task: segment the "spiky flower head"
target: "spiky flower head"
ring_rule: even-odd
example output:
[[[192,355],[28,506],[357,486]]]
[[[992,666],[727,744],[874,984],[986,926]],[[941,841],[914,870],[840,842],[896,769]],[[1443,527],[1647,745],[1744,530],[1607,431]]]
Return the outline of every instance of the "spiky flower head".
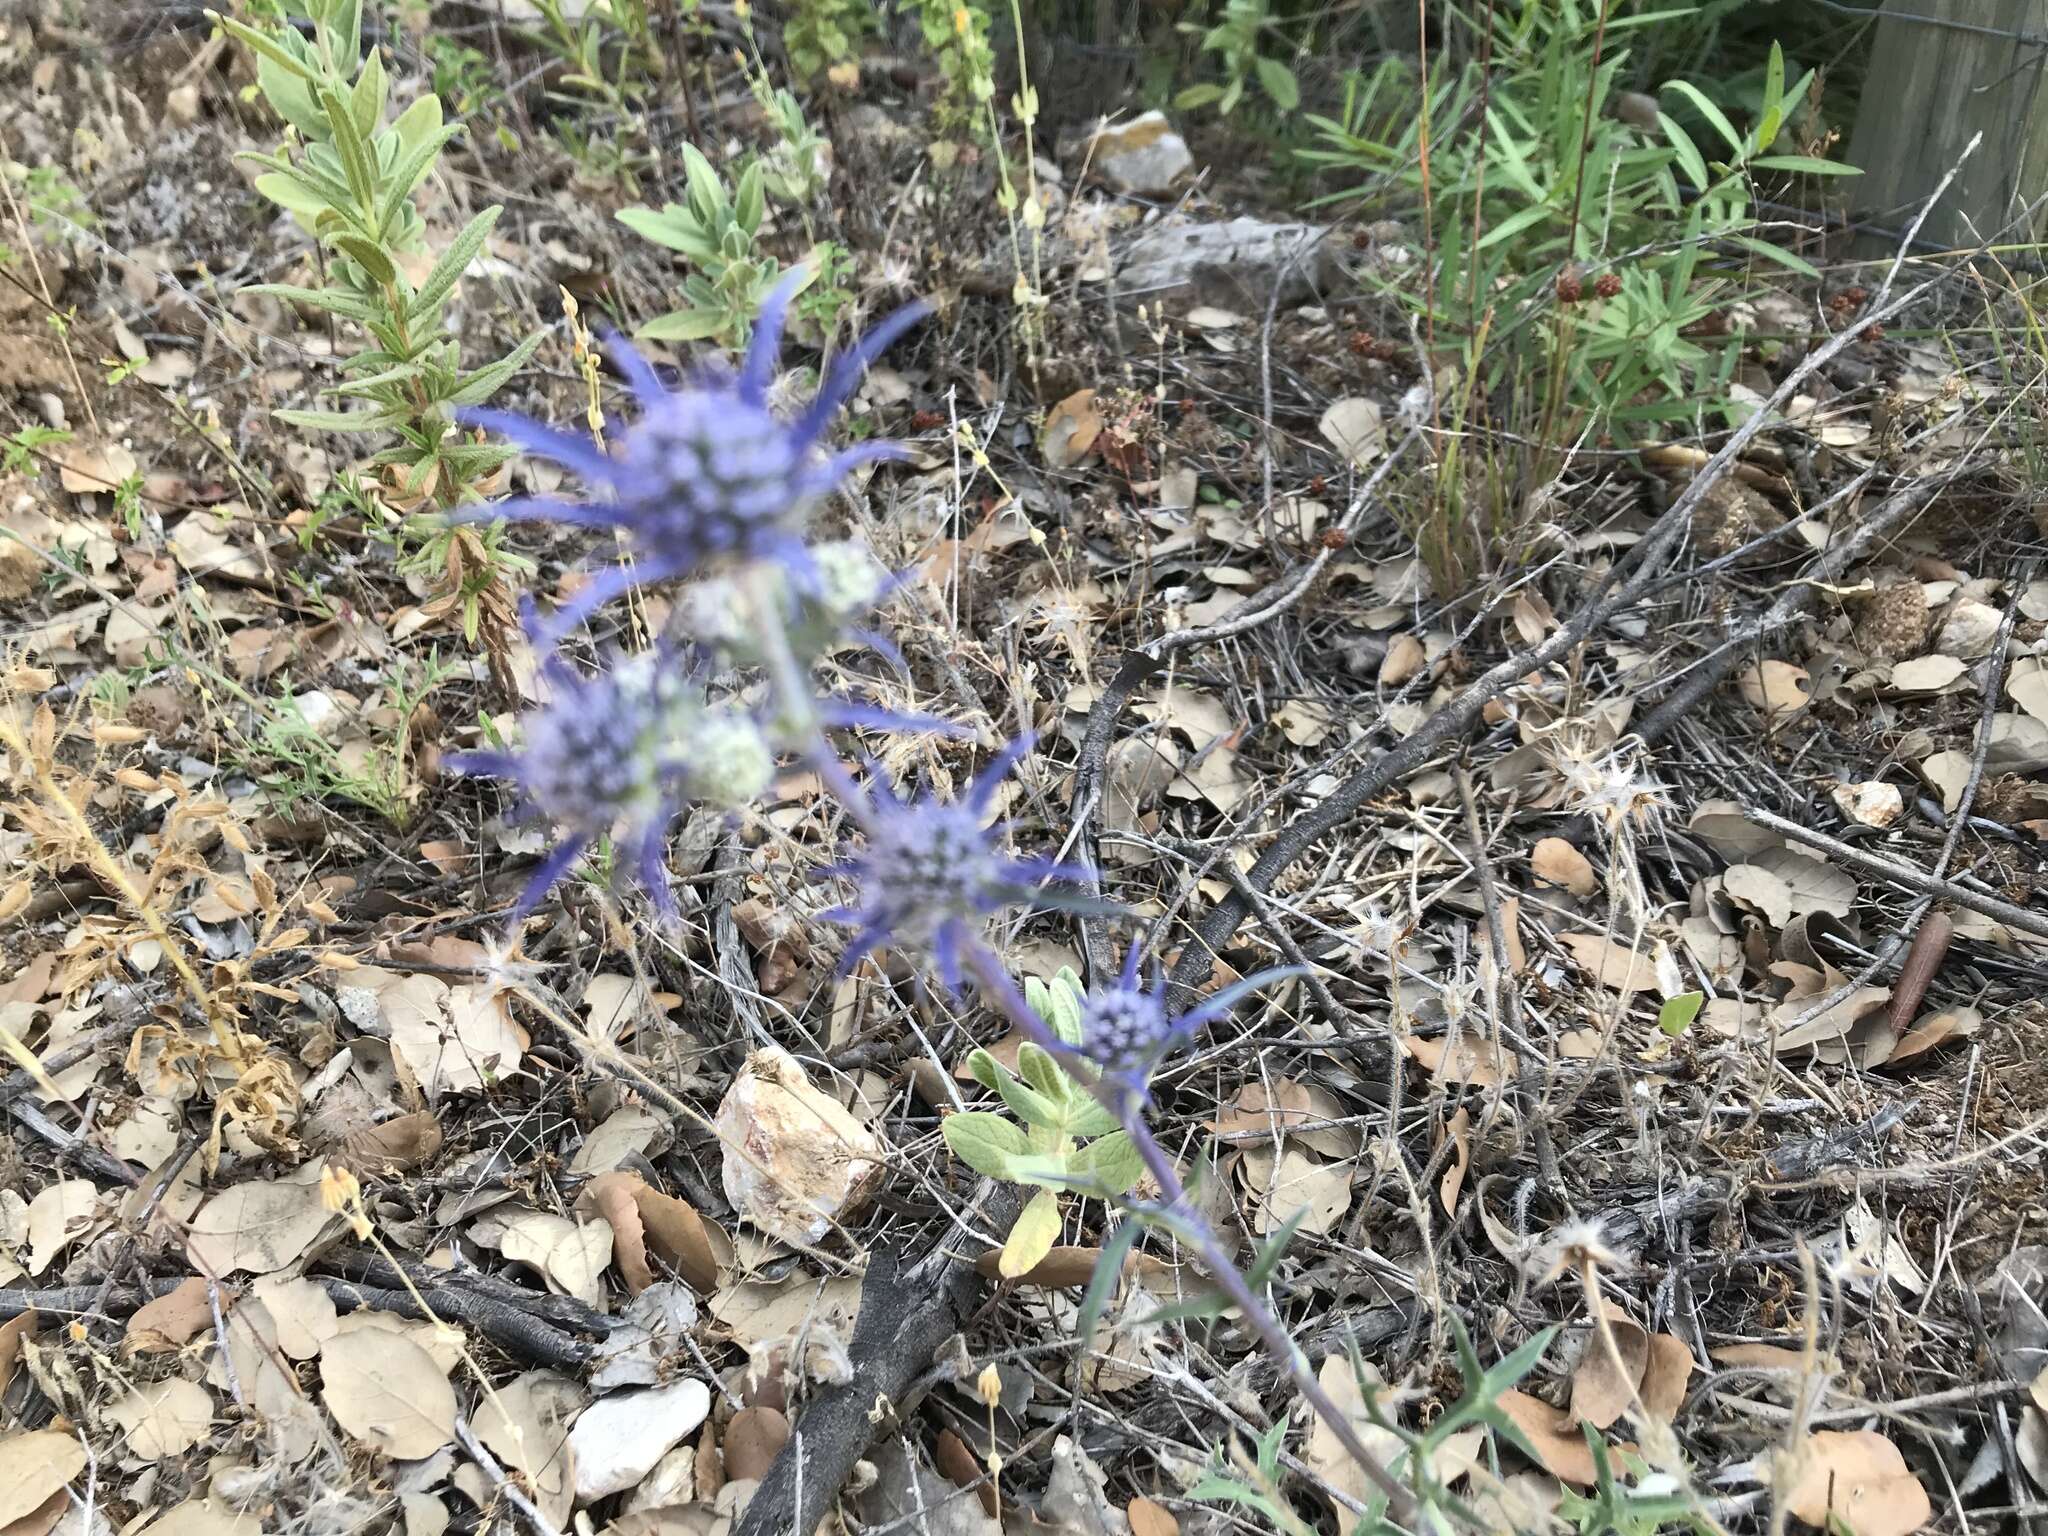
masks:
[[[841,965],[847,970],[869,951],[885,947],[913,950],[932,960],[946,989],[959,991],[966,946],[979,942],[984,922],[1007,908],[1026,903],[1084,909],[1100,904],[1047,883],[1071,881],[1077,874],[1043,858],[1011,858],[1002,851],[1002,827],[985,825],[1000,781],[1032,744],[1028,734],[1011,742],[978,775],[963,798],[951,802],[928,796],[905,801],[880,777],[851,809],[866,838],[861,853],[834,869],[857,882],[858,900],[821,915],[857,929]]]
[[[1155,976],[1149,988],[1140,978],[1140,946],[1133,943],[1116,982],[1093,990],[1083,998],[1081,1009],[1080,1050],[1109,1076],[1140,1087],[1151,1070],[1168,1055],[1193,1040],[1203,1027],[1224,1015],[1244,996],[1278,980],[1301,974],[1300,967],[1271,968],[1221,988],[1195,1007],[1177,1015],[1170,1013],[1166,986]]]
[[[701,685],[671,651],[661,649],[615,659],[606,669],[585,677],[552,657],[543,670],[550,697],[521,718],[518,750],[459,753],[448,764],[456,773],[507,778],[517,783],[526,815],[549,822],[561,837],[519,897],[514,916],[529,912],[597,838],[612,833],[630,861],[628,866],[666,918],[675,908],[664,865],[667,832],[682,807],[692,801],[736,811],[766,790],[774,772],[774,755],[758,722],[734,706],[707,702]]]
[[[841,639],[863,640],[895,658],[895,647],[859,624],[899,583],[862,540],[848,539],[815,543],[809,549],[811,568],[801,579],[784,581],[780,624],[791,652],[801,663],[811,664]],[[729,575],[715,575],[691,584],[677,597],[676,623],[701,646],[717,649],[730,664],[755,666],[766,660],[755,588]]]
[[[565,633],[632,583],[672,579],[726,564],[770,561],[808,581],[816,580],[816,565],[802,538],[808,509],[859,463],[900,454],[893,444],[872,442],[830,455],[821,448],[825,430],[871,361],[929,310],[919,303],[898,310],[837,358],[810,405],[792,421],[778,417],[768,403],[788,307],[809,274],[799,269],[781,283],[763,306],[747,356],[737,374],[707,372],[678,390],[666,388],[649,362],[622,341],[609,348],[640,402],[641,417],[621,434],[615,452],[607,455],[586,439],[502,410],[476,409],[461,413],[464,423],[498,431],[528,451],[553,460],[610,496],[598,502],[571,502],[549,497],[515,498],[458,515],[472,518],[554,522],[613,531],[631,539],[635,563],[598,574],[554,619],[552,635]]]

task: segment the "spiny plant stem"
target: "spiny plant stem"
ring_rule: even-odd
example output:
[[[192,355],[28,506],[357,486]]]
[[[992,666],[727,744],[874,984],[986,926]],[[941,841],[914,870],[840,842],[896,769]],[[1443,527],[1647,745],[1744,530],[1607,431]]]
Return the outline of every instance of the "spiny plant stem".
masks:
[[[1174,1213],[1177,1231],[1191,1243],[1217,1285],[1250,1323],[1268,1354],[1285,1369],[1300,1392],[1368,1478],[1387,1496],[1389,1512],[1405,1524],[1416,1511],[1413,1496],[1365,1444],[1350,1418],[1328,1395],[1282,1323],[1257,1294],[1195,1208],[1172,1161],[1154,1137],[1143,1116],[1144,1094],[1102,1076],[1081,1078],[1118,1118],[1159,1188],[1165,1206]],[[1068,1067],[1088,1062],[1055,1036],[1023,998],[997,955],[978,941],[968,946],[962,958],[986,995],[1014,1025]]]

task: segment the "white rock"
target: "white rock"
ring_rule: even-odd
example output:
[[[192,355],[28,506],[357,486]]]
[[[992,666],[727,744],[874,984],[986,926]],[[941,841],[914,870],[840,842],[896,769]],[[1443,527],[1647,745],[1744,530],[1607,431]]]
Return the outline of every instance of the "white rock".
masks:
[[[708,1414],[711,1400],[708,1385],[696,1379],[684,1379],[665,1387],[615,1393],[597,1400],[577,1419],[569,1437],[575,1473],[576,1497],[579,1506],[638,1485],[683,1438],[695,1431]]]
[[[1164,196],[1176,180],[1193,167],[1193,157],[1184,140],[1175,132],[1165,114],[1154,109],[1126,123],[1102,126],[1089,140],[1084,153],[1087,166],[1120,191],[1143,196]]]
[[[1933,647],[1936,651],[1969,659],[1976,659],[1988,654],[1994,643],[2002,618],[1998,610],[1980,601],[1965,599],[1957,604],[1945,623]]]

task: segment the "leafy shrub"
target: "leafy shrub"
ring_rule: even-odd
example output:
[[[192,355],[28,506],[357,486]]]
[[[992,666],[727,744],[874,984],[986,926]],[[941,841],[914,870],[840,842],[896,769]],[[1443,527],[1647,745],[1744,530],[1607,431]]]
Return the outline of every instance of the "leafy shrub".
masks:
[[[401,499],[453,505],[510,455],[503,447],[479,443],[456,430],[450,412],[487,402],[529,357],[541,338],[536,332],[503,358],[476,368],[462,368],[459,343],[447,328],[445,306],[503,210],[491,205],[471,219],[416,287],[406,277],[407,260],[426,249],[425,226],[411,196],[461,126],[443,123],[440,97],[424,94],[389,123],[384,121],[388,82],[379,55],[360,53],[360,0],[311,0],[312,40],[287,25],[260,30],[223,17],[215,20],[256,52],[261,93],[297,133],[301,153],[248,154],[266,169],[255,190],[288,212],[330,252],[329,282],[319,289],[273,283],[244,290],[319,310],[361,326],[372,342],[341,364],[350,378],[329,393],[368,404],[368,410],[280,410],[279,419],[307,430],[397,434],[402,441],[372,461],[393,466],[392,484]]]
[[[1203,82],[1183,89],[1174,100],[1183,111],[1214,105],[1221,115],[1228,116],[1242,103],[1248,84],[1254,80],[1274,107],[1288,113],[1300,105],[1300,89],[1295,74],[1285,62],[1261,50],[1268,31],[1279,31],[1266,0],[1227,0],[1222,21],[1205,29],[1195,22],[1181,22],[1182,31],[1201,34],[1200,52],[1215,55],[1224,73],[1222,82]]]
[[[1756,177],[1854,174],[1837,163],[1769,151],[1813,84],[1811,71],[1787,87],[1782,54],[1774,47],[1751,128],[1740,133],[1704,92],[1683,81],[1665,87],[1715,135],[1707,150],[1655,100],[1617,88],[1628,52],[1615,41],[1656,16],[1610,17],[1601,36],[1599,7],[1588,0],[1530,0],[1498,17],[1490,53],[1422,86],[1402,60],[1350,75],[1340,116],[1308,115],[1320,143],[1300,155],[1316,168],[1370,178],[1320,200],[1409,212],[1424,198],[1426,273],[1396,271],[1369,278],[1386,301],[1411,312],[1437,350],[1459,354],[1456,384],[1436,402],[1443,426],[1502,426],[1533,443],[1519,473],[1493,476],[1509,506],[1552,475],[1563,448],[1591,433],[1630,439],[1648,425],[1737,410],[1727,393],[1740,348],[1699,334],[1758,260],[1812,278],[1812,266],[1762,235],[1753,191]],[[1464,553],[1450,547],[1473,533],[1459,465],[1446,464],[1423,545],[1441,581],[1455,582]]]

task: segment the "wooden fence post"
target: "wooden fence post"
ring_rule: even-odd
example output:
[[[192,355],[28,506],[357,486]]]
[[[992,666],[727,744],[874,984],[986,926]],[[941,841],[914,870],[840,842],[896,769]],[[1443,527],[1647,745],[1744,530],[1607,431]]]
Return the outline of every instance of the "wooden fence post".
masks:
[[[2048,191],[2048,0],[1886,0],[1847,158],[1864,172],[1848,189],[1852,204],[1864,217],[1903,229],[1979,130],[1984,141],[1928,218],[1921,238],[1949,246],[1969,245],[2003,227],[2025,205]],[[2017,228],[2003,238],[2008,242],[2037,238],[2048,222],[2038,216],[2031,228]]]

